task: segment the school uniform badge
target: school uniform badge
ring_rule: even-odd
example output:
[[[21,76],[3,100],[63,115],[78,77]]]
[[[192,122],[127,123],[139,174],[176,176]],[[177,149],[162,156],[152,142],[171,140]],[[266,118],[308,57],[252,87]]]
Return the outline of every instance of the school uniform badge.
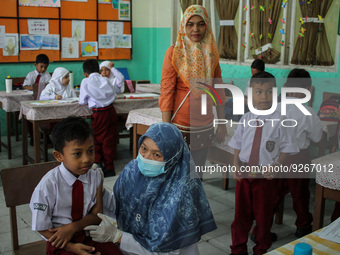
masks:
[[[266,148],[268,152],[273,152],[273,151],[275,147],[275,142],[273,141],[267,141],[266,144]]]
[[[39,203],[35,203],[33,204],[34,210],[36,210],[45,211],[47,207],[47,205]]]

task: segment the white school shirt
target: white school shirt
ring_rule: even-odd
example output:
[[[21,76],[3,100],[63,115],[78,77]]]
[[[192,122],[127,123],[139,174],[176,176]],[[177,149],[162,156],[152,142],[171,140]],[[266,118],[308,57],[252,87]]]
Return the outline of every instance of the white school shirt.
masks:
[[[125,88],[124,85],[124,77],[122,73],[115,68],[113,66],[110,71],[111,71],[109,79],[112,83],[115,89],[116,94],[119,94],[124,93]]]
[[[71,212],[72,206],[72,191],[73,185],[77,178],[65,168],[62,162],[61,164],[47,173],[41,180],[33,192],[30,203],[30,208],[32,212],[32,231],[41,231],[67,224],[72,222]],[[91,168],[87,174],[81,175],[78,178],[83,184],[84,190],[84,205],[83,216],[87,215],[96,202],[97,189],[101,182],[101,176],[100,171]]]
[[[125,232],[123,232],[120,245],[120,249],[123,254],[134,255],[200,255],[197,245],[197,243],[184,247],[180,249],[165,253],[151,252],[147,250],[138,242],[134,238],[132,234]],[[105,188],[103,199],[103,210],[104,214],[112,218],[116,219],[115,213],[116,207],[116,203],[114,193],[109,193]]]
[[[305,108],[313,115],[306,115],[299,109],[294,105],[288,103],[286,110],[286,118],[295,120],[297,123],[296,127],[286,128],[287,134],[296,143],[300,150],[309,148],[310,141],[317,142],[321,141],[323,130],[323,126],[321,121],[317,115],[311,107],[305,106]],[[278,103],[277,110],[281,113],[281,103]],[[287,99],[293,99],[293,97],[287,97]],[[291,122],[292,124],[295,122]]]
[[[298,146],[295,144],[287,134],[286,129],[289,127],[282,127],[281,122],[283,118],[279,112],[277,111],[269,115],[261,116],[249,112],[243,115],[239,122],[235,132],[228,145],[235,149],[240,150],[239,157],[240,161],[248,163],[254,138],[256,127],[248,127],[248,120],[252,126],[256,126],[256,119],[262,120],[269,119],[263,124],[259,158],[259,165],[269,165],[274,163],[278,160],[280,153],[287,153],[291,154],[299,152]],[[245,122],[245,128],[243,125]]]
[[[40,100],[50,100],[55,99],[56,93],[56,89],[53,83],[49,83],[44,89],[41,93],[39,101]],[[61,93],[57,93],[57,94],[62,96],[62,99],[64,99],[76,97],[76,95],[73,88],[69,85],[67,85],[66,89]]]
[[[88,104],[89,109],[98,108],[102,108],[107,106],[113,103],[115,99],[116,95],[115,90],[112,84],[108,78],[102,76],[98,73],[91,73],[88,77],[83,79],[80,86],[79,103],[81,105]]]
[[[37,98],[38,100],[40,97],[41,93],[45,87],[48,82],[50,81],[51,77],[50,73],[46,71],[44,73],[40,73],[36,70],[35,70],[28,73],[24,81],[23,86],[32,86],[35,82],[38,75],[41,74],[41,76],[39,82]]]

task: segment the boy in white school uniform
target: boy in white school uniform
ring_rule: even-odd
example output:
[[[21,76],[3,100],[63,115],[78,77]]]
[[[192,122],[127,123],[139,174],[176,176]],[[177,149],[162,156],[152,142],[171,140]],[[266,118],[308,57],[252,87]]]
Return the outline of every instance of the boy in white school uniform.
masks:
[[[46,254],[56,254],[61,255],[90,253],[93,254],[121,255],[119,248],[112,243],[99,243],[95,242],[85,234],[84,228],[89,225],[95,224],[99,224],[100,220],[96,214],[103,212],[102,193],[103,180],[100,171],[93,167],[94,155],[93,133],[88,123],[80,117],[69,117],[56,125],[51,135],[55,148],[53,155],[61,164],[47,173],[38,184],[33,193],[31,199],[30,206],[32,213],[32,230],[37,231],[48,241],[46,245]]]
[[[271,227],[274,205],[273,201],[275,197],[276,191],[275,183],[273,179],[272,167],[280,167],[289,153],[296,153],[299,151],[297,147],[286,135],[285,130],[281,125],[282,116],[277,110],[268,115],[257,115],[251,112],[244,114],[239,123],[234,135],[229,143],[230,147],[234,148],[234,165],[238,171],[233,172],[233,176],[236,181],[235,204],[235,217],[231,226],[232,238],[232,245],[230,246],[232,254],[247,254],[247,248],[248,234],[253,224],[253,220],[256,219],[257,229],[256,245],[253,247],[254,254],[265,254],[272,244],[270,231]],[[272,106],[272,91],[276,84],[274,76],[266,72],[261,72],[252,76],[250,84],[252,90],[252,96],[254,107],[258,110],[269,110]]]
[[[311,141],[317,143],[322,139],[323,126],[318,116],[311,107],[305,106],[305,107],[312,115],[306,115],[293,104],[287,104],[286,118],[295,120],[297,124],[295,127],[287,128],[288,134],[296,143],[301,151],[297,154],[288,156],[285,162],[285,165],[305,166],[303,168],[304,170],[311,163],[308,150]],[[313,219],[312,215],[309,211],[309,203],[310,197],[309,186],[310,180],[309,171],[305,173],[298,173],[284,174],[283,179],[279,179],[279,192],[276,201],[276,207],[283,197],[290,191],[293,199],[293,208],[297,216],[296,222],[295,223],[297,228],[295,234],[296,237],[301,237],[312,232],[312,226],[311,224]],[[289,74],[284,87],[290,87],[310,89],[311,85],[311,78],[309,73],[304,69],[293,69]],[[306,96],[301,93],[287,93],[287,99],[303,98]],[[281,105],[278,103],[278,109],[281,109]]]
[[[47,55],[43,54],[39,54],[38,56],[37,54],[36,60],[34,64],[36,68],[36,70],[29,72],[26,77],[23,84],[23,88],[29,90],[33,90],[33,85],[37,83],[38,87],[37,95],[34,95],[35,99],[39,99],[42,91],[50,80],[51,79],[51,75],[47,72],[47,70],[49,63],[49,59]]]
[[[83,105],[88,104],[88,107],[94,111],[91,117],[91,125],[94,133],[95,155],[95,162],[102,166],[105,177],[115,175],[114,159],[116,155],[117,131],[117,126],[118,118],[113,103],[116,97],[115,88],[108,78],[102,77],[99,73],[99,66],[97,60],[89,59],[84,62],[83,67],[85,77],[82,81],[80,87],[79,104]]]
[[[124,93],[125,86],[124,85],[124,77],[122,73],[120,72],[115,68],[114,67],[114,63],[109,61],[104,61],[100,64],[99,69],[100,67],[100,72],[103,77],[107,77],[112,83],[115,88],[115,92],[118,94]]]

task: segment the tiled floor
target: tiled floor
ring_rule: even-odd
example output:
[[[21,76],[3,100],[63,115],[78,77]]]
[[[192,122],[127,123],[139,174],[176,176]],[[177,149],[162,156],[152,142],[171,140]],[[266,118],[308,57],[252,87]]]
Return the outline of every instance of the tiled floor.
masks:
[[[204,235],[199,243],[199,250],[202,255],[224,255],[230,253],[231,235],[230,226],[233,220],[234,214],[234,202],[235,182],[230,180],[229,190],[226,191],[222,189],[222,179],[204,179],[203,184],[211,206],[218,229],[205,235]],[[285,202],[284,216],[282,225],[273,225],[272,231],[278,233],[278,240],[273,245],[271,249],[274,249],[295,239],[294,233],[295,231],[295,214],[292,208],[292,202],[291,197],[287,194]],[[0,189],[0,255],[7,255],[12,254],[11,249],[11,244],[9,228],[9,214],[5,204],[4,197],[1,184]],[[18,207],[19,239],[21,243],[31,242],[40,238],[38,234],[32,232],[30,228],[31,218],[29,207],[27,205]],[[13,159],[7,160],[7,151],[5,148],[0,154],[0,169],[22,165],[22,155],[21,142],[16,142],[12,138],[13,148]],[[123,167],[131,160],[133,154],[129,150],[128,139],[121,139],[121,143],[118,146],[118,159],[115,163],[118,174],[122,171]],[[334,203],[330,201],[326,201],[325,224],[330,223],[330,215],[332,211]],[[105,188],[111,191],[114,183],[117,177],[108,177],[104,181]],[[311,185],[311,212],[313,212],[314,190],[314,185]],[[254,244],[250,239],[248,243],[249,249],[249,254],[252,254],[251,249]],[[2,137],[3,142],[6,137]],[[32,147],[30,149],[32,153]],[[50,157],[52,158],[51,152]]]

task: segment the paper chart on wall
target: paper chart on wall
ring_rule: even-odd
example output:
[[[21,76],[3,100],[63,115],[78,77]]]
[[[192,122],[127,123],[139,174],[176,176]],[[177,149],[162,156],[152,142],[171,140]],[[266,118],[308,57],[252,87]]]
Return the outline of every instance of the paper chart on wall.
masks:
[[[118,9],[119,0],[111,0],[112,4],[112,8],[114,9]]]
[[[97,47],[102,48],[115,48],[115,36],[111,35],[99,35],[101,34],[98,35],[99,41],[99,46]]]
[[[83,20],[72,20],[72,38],[73,38],[78,41],[84,41],[85,39],[85,21]]]
[[[5,26],[0,26],[0,48],[3,48],[5,44]]]
[[[46,7],[60,7],[60,0],[19,0],[19,5],[22,6],[39,6]]]
[[[124,23],[122,22],[112,22],[108,21],[107,24],[107,34],[110,35],[123,35],[124,25]]]
[[[75,39],[71,38],[62,37],[62,58],[79,58],[79,43]]]
[[[19,51],[18,50],[18,42],[19,42],[18,38],[18,34],[16,33],[7,33],[5,36],[5,43],[3,49],[3,55],[6,56],[17,56]]]
[[[115,38],[116,36],[116,40],[115,42],[116,48],[131,48],[131,35],[116,35]]]
[[[111,4],[111,0],[98,0],[98,3],[107,4]]]
[[[20,50],[39,50],[42,46],[42,36],[40,35],[34,35],[20,34]]]
[[[130,20],[130,2],[122,1],[120,1],[118,5],[119,7],[119,20]]]
[[[42,40],[42,49],[53,50],[59,50],[60,48],[60,36],[55,34],[51,34],[49,35],[43,35]]]
[[[49,24],[47,19],[29,19],[27,20],[28,26],[28,33],[31,34],[41,35],[45,35],[49,34]]]

